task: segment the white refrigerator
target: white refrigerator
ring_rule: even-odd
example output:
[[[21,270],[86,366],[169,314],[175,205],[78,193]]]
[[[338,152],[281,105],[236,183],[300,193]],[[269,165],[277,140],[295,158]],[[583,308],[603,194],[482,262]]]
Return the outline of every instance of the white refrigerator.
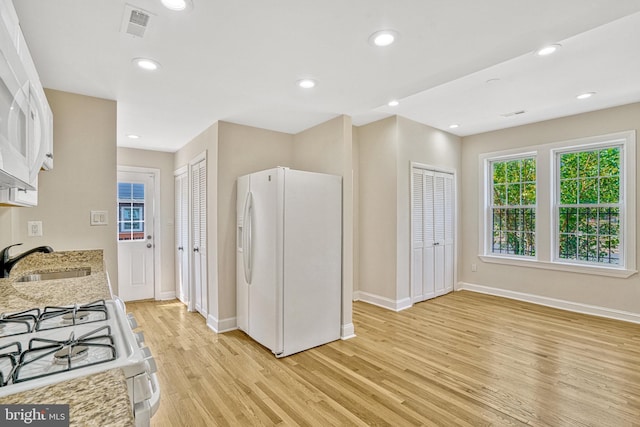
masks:
[[[237,183],[237,322],[239,328],[279,357],[287,356],[340,338],[342,289],[342,253],[341,249],[342,231],[342,193],[340,176],[300,171],[280,167],[239,177]]]

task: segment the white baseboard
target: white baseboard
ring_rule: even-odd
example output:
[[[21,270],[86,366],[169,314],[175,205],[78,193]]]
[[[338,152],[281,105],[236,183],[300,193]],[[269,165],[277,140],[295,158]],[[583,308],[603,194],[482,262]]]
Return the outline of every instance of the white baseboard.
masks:
[[[345,340],[356,337],[355,336],[355,330],[353,322],[348,324],[345,324],[341,326],[341,340]]]
[[[407,298],[400,300],[394,300],[366,292],[362,291],[355,291],[353,294],[354,301],[362,301],[371,304],[379,306],[396,312],[412,307],[411,299]]]
[[[219,320],[211,315],[208,315],[206,323],[208,327],[216,333],[221,333],[231,331],[237,329],[237,321],[236,317],[224,319]]]
[[[163,300],[161,301],[176,299],[176,295],[175,291],[166,291],[160,293],[158,300]]]
[[[596,306],[542,296],[514,291],[463,282],[459,282],[455,290],[465,290],[498,296],[507,298],[575,312],[630,322],[640,324],[640,314],[623,311],[604,307]]]

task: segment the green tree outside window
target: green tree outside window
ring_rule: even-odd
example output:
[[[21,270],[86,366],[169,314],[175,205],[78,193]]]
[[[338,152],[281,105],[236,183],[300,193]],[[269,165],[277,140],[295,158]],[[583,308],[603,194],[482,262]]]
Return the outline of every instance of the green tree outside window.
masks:
[[[558,255],[560,259],[599,263],[620,264],[620,213],[621,209],[620,190],[621,148],[617,146],[594,150],[559,153],[559,174],[558,237]]]

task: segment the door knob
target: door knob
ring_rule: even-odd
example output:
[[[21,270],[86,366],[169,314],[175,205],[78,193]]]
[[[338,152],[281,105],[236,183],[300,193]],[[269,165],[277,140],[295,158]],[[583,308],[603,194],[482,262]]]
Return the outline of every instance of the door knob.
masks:
[[[195,252],[199,252],[199,248],[196,247],[192,250]]]
[[[146,247],[149,248],[153,247],[152,246],[152,244],[151,243],[147,243]]]

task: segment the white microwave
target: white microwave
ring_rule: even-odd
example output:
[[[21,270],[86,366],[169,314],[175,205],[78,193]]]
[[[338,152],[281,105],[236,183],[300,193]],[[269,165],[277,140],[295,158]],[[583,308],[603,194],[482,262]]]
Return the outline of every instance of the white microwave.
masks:
[[[24,189],[35,189],[30,184],[37,172],[33,170],[36,159],[40,154],[34,152],[36,148],[33,143],[34,122],[38,121],[38,113],[30,106],[31,86],[21,59],[4,25],[0,25],[0,186],[6,186]]]

